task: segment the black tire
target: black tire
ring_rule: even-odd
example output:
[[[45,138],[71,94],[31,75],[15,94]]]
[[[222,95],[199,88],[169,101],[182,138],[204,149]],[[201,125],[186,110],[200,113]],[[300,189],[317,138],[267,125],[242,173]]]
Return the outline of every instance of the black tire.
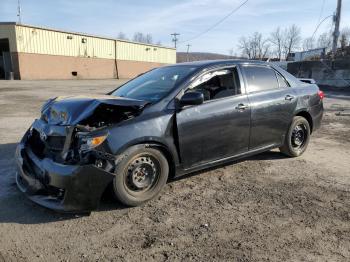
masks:
[[[283,146],[279,148],[282,153],[288,156],[293,157],[297,157],[303,154],[305,151],[308,145],[310,138],[310,126],[307,120],[303,117],[299,116],[295,116],[292,122],[286,135],[285,140]]]
[[[148,201],[157,196],[164,186],[166,184],[169,172],[169,165],[167,159],[162,153],[162,152],[154,148],[146,147],[144,144],[131,147],[125,151],[121,159],[119,159],[115,172],[115,177],[113,181],[113,190],[116,198],[123,204],[129,206],[138,206]]]

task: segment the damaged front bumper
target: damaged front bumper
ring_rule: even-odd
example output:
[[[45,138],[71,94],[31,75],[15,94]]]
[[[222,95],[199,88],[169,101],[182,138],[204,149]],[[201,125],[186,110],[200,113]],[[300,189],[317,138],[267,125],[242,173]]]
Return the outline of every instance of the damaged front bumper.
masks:
[[[15,154],[18,170],[16,177],[16,181],[19,189],[27,195],[29,199],[47,208],[62,212],[88,212],[97,208],[99,204],[101,196],[108,185],[113,179],[114,175],[92,164],[78,165],[67,165],[55,162],[49,158],[40,158],[32,151],[30,147],[26,146],[27,133],[18,145]]]

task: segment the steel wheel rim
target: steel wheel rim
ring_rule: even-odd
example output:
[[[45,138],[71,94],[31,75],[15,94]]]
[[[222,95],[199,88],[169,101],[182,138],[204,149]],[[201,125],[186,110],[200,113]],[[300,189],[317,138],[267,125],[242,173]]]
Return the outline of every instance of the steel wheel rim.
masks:
[[[296,149],[302,149],[305,145],[307,138],[307,129],[305,125],[303,124],[299,124],[295,126],[292,132],[291,139],[291,143],[293,148]]]
[[[126,169],[125,178],[124,180],[126,188],[130,191],[134,193],[143,193],[152,189],[156,185],[159,178],[161,172],[160,165],[159,161],[153,156],[149,154],[146,154],[137,156],[133,159],[129,163]]]

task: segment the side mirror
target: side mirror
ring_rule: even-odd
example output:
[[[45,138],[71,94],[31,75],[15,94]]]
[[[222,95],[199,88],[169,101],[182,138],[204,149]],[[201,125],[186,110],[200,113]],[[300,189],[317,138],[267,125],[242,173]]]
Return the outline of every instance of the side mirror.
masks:
[[[199,105],[203,103],[204,101],[204,95],[200,92],[188,92],[183,95],[180,100],[180,105],[181,107],[189,105]]]

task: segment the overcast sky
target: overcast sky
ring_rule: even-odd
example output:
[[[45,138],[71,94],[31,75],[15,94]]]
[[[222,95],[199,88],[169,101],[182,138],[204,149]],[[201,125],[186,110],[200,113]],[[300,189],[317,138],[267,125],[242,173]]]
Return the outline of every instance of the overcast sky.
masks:
[[[150,0],[146,1],[124,0],[113,1],[109,0],[57,0],[53,1],[43,0],[21,0],[22,12],[22,22],[27,24],[114,37],[121,31],[131,38],[136,31],[152,34],[155,42],[160,41],[163,45],[172,46],[170,33],[176,32],[180,33],[179,40],[184,41],[194,36],[210,27],[229,13],[245,0]],[[334,13],[337,0],[249,0],[247,4],[212,30],[198,38],[190,42],[192,51],[213,52],[227,54],[230,48],[234,48],[238,55],[237,42],[242,35],[247,35],[257,31],[267,36],[272,30],[278,26],[284,27],[295,24],[301,27],[303,37],[311,36],[319,20]],[[0,21],[17,21],[17,0],[0,0]],[[341,28],[347,25],[350,26],[350,0],[345,0],[343,3]],[[322,33],[331,27],[331,18],[320,26],[318,33]],[[178,51],[185,51],[187,42],[179,45]]]

